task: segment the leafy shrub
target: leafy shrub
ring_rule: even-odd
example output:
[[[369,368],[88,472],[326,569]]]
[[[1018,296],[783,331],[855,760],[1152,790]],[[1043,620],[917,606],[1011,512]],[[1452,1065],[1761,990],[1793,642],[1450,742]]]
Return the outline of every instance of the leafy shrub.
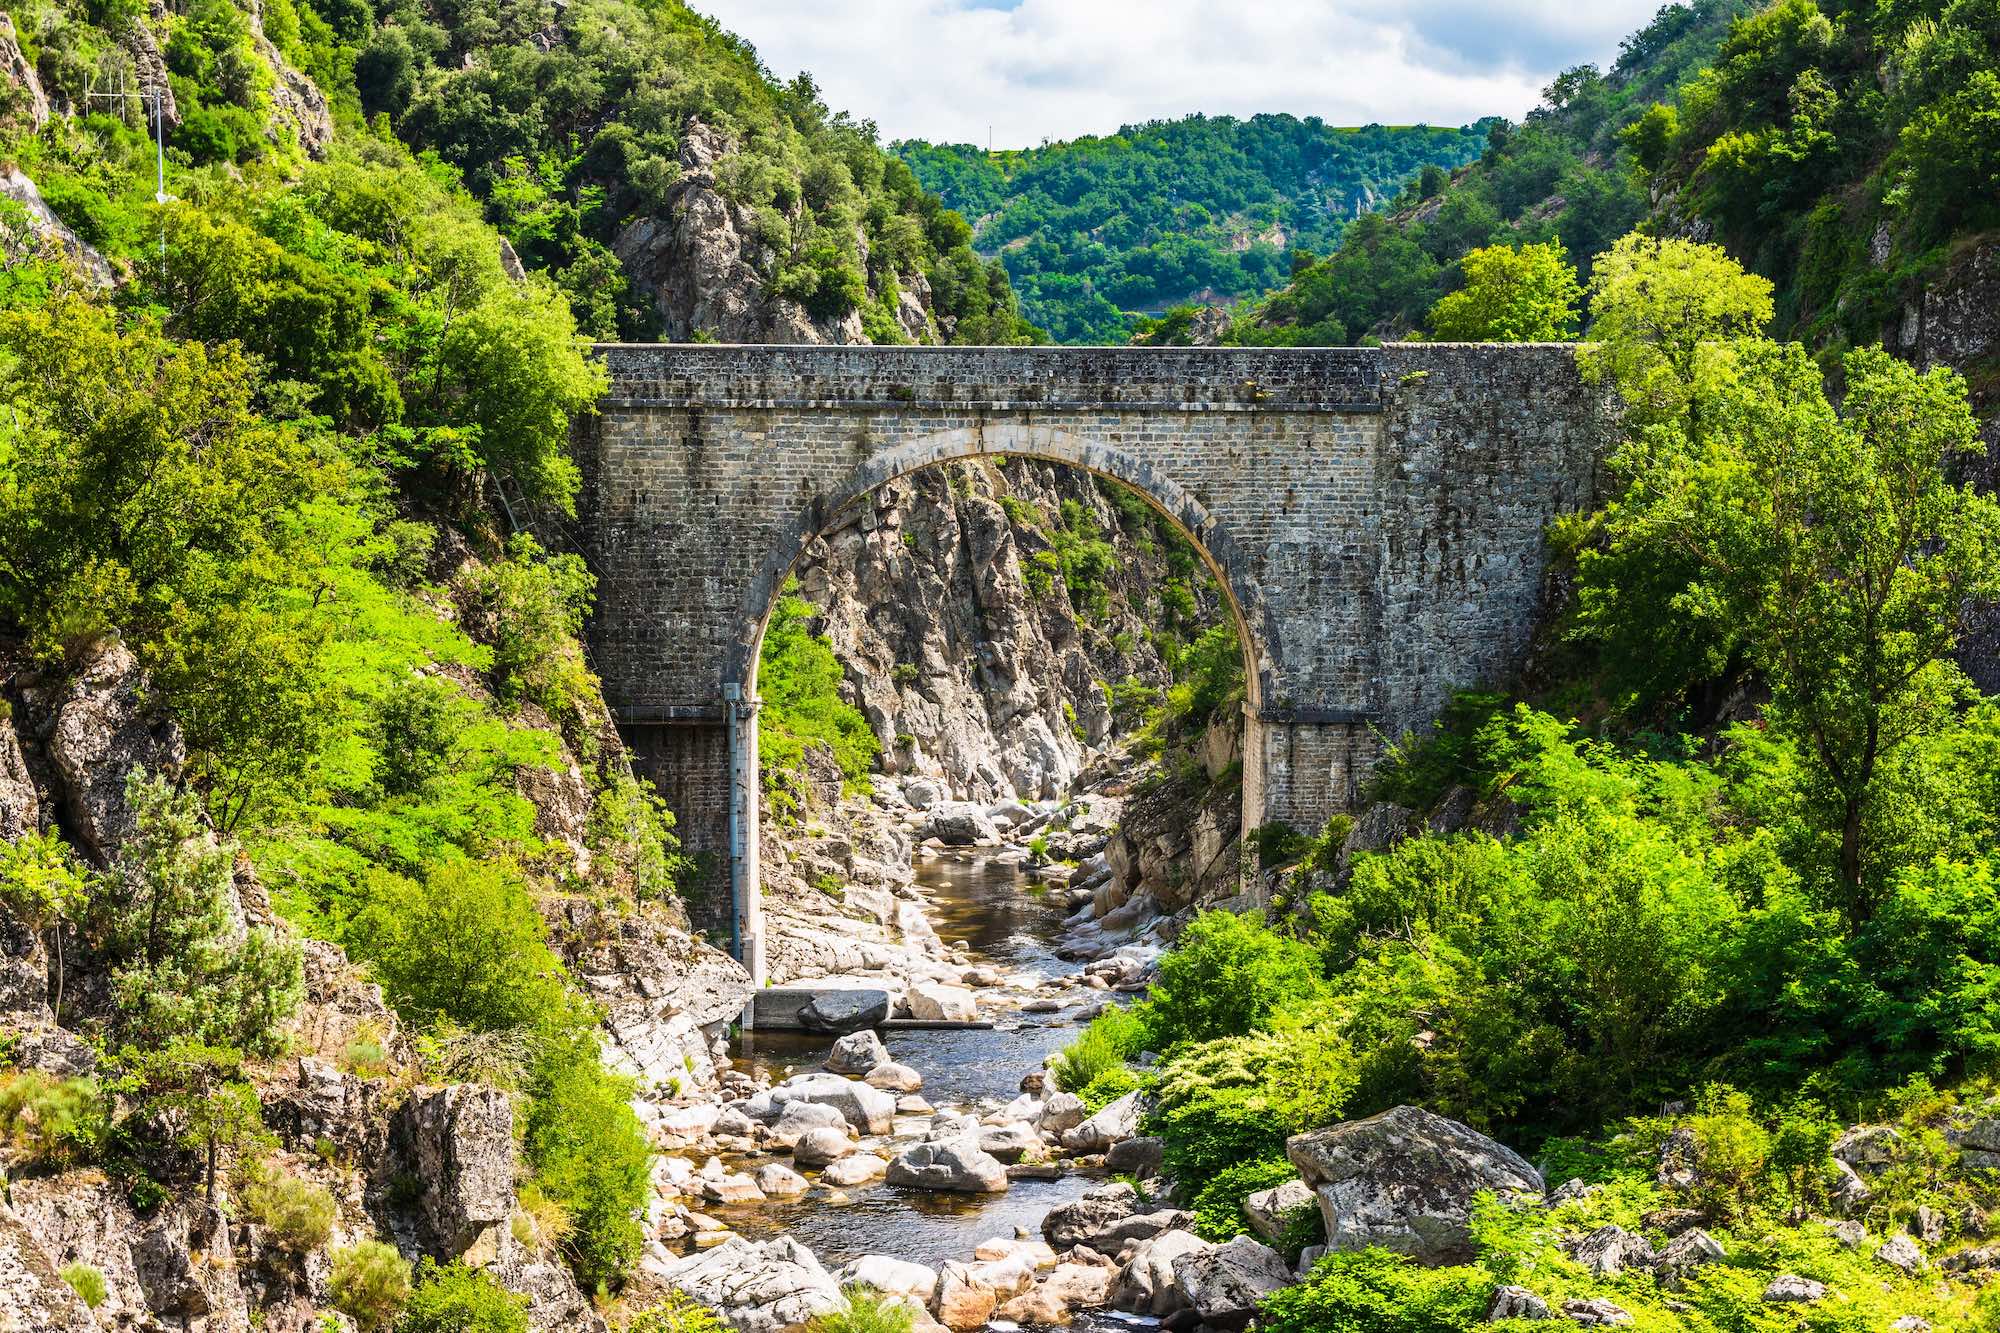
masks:
[[[669,1289],[664,1300],[635,1315],[622,1333],[725,1333],[725,1327],[715,1314],[678,1289]]]
[[[827,639],[812,632],[810,623],[818,613],[811,603],[795,595],[795,584],[789,583],[771,613],[759,657],[758,689],[764,703],[760,715],[760,763],[767,802],[779,817],[794,815],[809,796],[805,779],[806,749],[822,745],[832,756],[847,784],[859,784],[873,767],[880,745],[864,715],[841,695],[845,674]]]
[[[1185,1047],[1169,1061],[1156,1085],[1147,1130],[1162,1137],[1166,1169],[1179,1181],[1208,1181],[1236,1163],[1282,1158],[1287,1137],[1329,1123],[1342,1112],[1358,1084],[1358,1058],[1332,1024],[1307,1018],[1282,1030]]]
[[[88,1079],[58,1079],[37,1069],[0,1075],[0,1132],[4,1132],[11,1146],[35,1161],[65,1168],[94,1160],[101,1155],[110,1128],[104,1098],[96,1082]]]
[[[1465,1267],[1425,1269],[1398,1255],[1374,1248],[1330,1255],[1320,1261],[1303,1282],[1275,1293],[1265,1302],[1260,1326],[1272,1333],[1457,1333],[1480,1324],[1497,1283],[1481,1269]]]
[[[498,692],[505,701],[531,700],[557,719],[569,718],[594,689],[594,680],[584,662],[579,638],[596,581],[579,556],[569,554],[547,555],[531,535],[519,532],[510,540],[507,558],[478,572],[471,581],[471,594],[490,618],[493,653],[493,672]]]
[[[910,1333],[916,1312],[908,1303],[859,1284],[852,1284],[843,1289],[841,1306],[834,1311],[814,1317],[808,1326],[808,1333]]]
[[[1108,1067],[1089,1081],[1077,1092],[1086,1109],[1093,1114],[1127,1094],[1143,1087],[1146,1081],[1135,1071],[1123,1065]]]
[[[428,1258],[424,1261],[417,1286],[412,1290],[394,1327],[397,1333],[527,1333],[529,1326],[526,1314],[527,1298],[502,1289],[484,1272],[455,1261],[441,1267]]]
[[[337,1209],[332,1194],[315,1183],[292,1176],[266,1162],[253,1164],[239,1195],[246,1217],[270,1232],[277,1244],[298,1256],[327,1243]]]
[[[1248,1196],[1296,1178],[1298,1173],[1288,1160],[1279,1157],[1239,1162],[1224,1169],[1201,1185],[1193,1200],[1192,1209],[1195,1215],[1194,1230],[1206,1240],[1224,1242],[1249,1230],[1243,1206]]]
[[[108,1297],[108,1285],[102,1272],[94,1266],[78,1261],[64,1265],[59,1271],[59,1275],[72,1289],[88,1308],[95,1310]]]
[[[333,1307],[348,1315],[364,1333],[387,1328],[397,1317],[410,1296],[410,1267],[393,1245],[372,1239],[338,1249],[333,1252],[328,1288]]]
[[[630,1081],[611,1075],[599,1061],[594,1037],[586,1031],[555,1046],[540,1062],[530,1086],[532,1096],[525,1124],[525,1151],[541,1193],[560,1207],[569,1222],[561,1246],[584,1290],[603,1290],[618,1282],[635,1262],[643,1245],[642,1218],[649,1193],[650,1146],[629,1104]]]
[[[1113,1006],[1098,1016],[1059,1055],[1051,1067],[1051,1073],[1059,1090],[1079,1093],[1106,1072],[1120,1067],[1144,1049],[1146,1033],[1143,1021],[1134,1009]]]
[[[1258,914],[1238,915],[1225,911],[1208,911],[1186,927],[1175,948],[1161,958],[1159,975],[1144,1014],[1152,1048],[1168,1052],[1180,1043],[1243,1035],[1264,1025],[1279,1008],[1309,1000],[1320,991],[1319,958],[1314,948],[1302,941],[1282,936],[1269,928]]]

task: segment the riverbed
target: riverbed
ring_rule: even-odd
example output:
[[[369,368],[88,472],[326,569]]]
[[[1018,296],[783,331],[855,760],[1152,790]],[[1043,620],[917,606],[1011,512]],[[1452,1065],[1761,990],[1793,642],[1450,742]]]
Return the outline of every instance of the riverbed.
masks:
[[[1018,1228],[1039,1237],[1041,1220],[1050,1208],[1078,1197],[1100,1178],[1074,1171],[1055,1181],[1016,1181],[1004,1195],[937,1195],[876,1184],[840,1191],[817,1188],[799,1198],[708,1210],[751,1239],[789,1233],[831,1267],[870,1252],[930,1264],[969,1259],[980,1240],[1014,1236]],[[964,943],[974,962],[1051,977],[1074,969],[1053,953],[1066,913],[1060,892],[1044,892],[1022,867],[985,860],[935,859],[916,862],[915,881],[928,897],[930,917],[942,938]],[[1063,1015],[1026,1015],[1000,1010],[993,1029],[893,1030],[881,1034],[893,1058],[917,1070],[924,1078],[923,1096],[934,1105],[990,1110],[1018,1095],[1021,1077],[1074,1038],[1079,1028]],[[745,1033],[732,1052],[737,1067],[775,1080],[822,1067],[833,1039],[798,1033]]]

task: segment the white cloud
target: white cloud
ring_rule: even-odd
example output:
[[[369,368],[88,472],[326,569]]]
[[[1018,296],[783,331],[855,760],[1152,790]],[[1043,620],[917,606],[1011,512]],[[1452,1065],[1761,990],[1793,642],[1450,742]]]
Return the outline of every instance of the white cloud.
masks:
[[[1087,0],[691,0],[754,45],[779,78],[810,69],[831,106],[876,120],[885,137],[962,141],[1009,147],[1114,130],[1122,124],[1197,112],[1243,115],[1269,110],[1320,116],[1331,123],[1463,123],[1491,113],[1517,118],[1534,105],[1553,73],[1582,61],[1609,62],[1620,39],[1652,17],[1659,0]]]

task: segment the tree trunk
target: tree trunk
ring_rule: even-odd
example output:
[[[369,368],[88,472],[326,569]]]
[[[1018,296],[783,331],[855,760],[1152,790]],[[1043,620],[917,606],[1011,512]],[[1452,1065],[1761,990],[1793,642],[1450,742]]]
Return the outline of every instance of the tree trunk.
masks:
[[[1866,921],[1871,914],[1862,883],[1862,798],[1858,795],[1849,795],[1844,802],[1840,874],[1851,904],[1849,914],[1850,920],[1856,924]]]

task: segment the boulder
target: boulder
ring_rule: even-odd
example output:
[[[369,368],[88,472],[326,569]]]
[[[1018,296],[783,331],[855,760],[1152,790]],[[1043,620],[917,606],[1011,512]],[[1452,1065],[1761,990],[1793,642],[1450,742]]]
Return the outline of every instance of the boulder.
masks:
[[[928,1306],[936,1290],[939,1277],[938,1271],[922,1264],[883,1255],[863,1255],[839,1269],[839,1278],[843,1287],[857,1283],[887,1295],[905,1298],[920,1306]]]
[[[1280,1254],[1249,1236],[1239,1235],[1225,1244],[1180,1255],[1171,1262],[1174,1279],[1187,1303],[1198,1313],[1204,1325],[1218,1329],[1240,1329],[1247,1325],[1264,1298],[1290,1284],[1293,1275]]]
[[[1648,1268],[1654,1265],[1656,1258],[1652,1245],[1642,1236],[1610,1223],[1597,1228],[1578,1240],[1571,1249],[1572,1257],[1587,1270],[1597,1277],[1613,1277],[1629,1268]]]
[[[879,1037],[872,1029],[862,1029],[840,1037],[834,1044],[825,1062],[827,1070],[842,1075],[866,1075],[878,1067],[889,1062],[890,1057]]]
[[[1682,1233],[1673,1239],[1658,1256],[1655,1265],[1655,1273],[1661,1281],[1669,1284],[1679,1281],[1699,1267],[1726,1258],[1726,1249],[1704,1230],[1696,1227]]]
[[[1415,1107],[1400,1106],[1372,1117],[1298,1135],[1288,1141],[1286,1154],[1318,1197],[1330,1250],[1353,1250],[1376,1244],[1433,1265],[1467,1262],[1474,1255],[1468,1225],[1474,1196],[1489,1190],[1502,1199],[1541,1195],[1544,1183],[1535,1168],[1511,1150],[1464,1125]]]
[[[795,1171],[779,1163],[771,1163],[759,1168],[753,1179],[757,1188],[766,1198],[789,1198],[804,1194],[811,1188],[809,1182]]]
[[[854,1145],[840,1129],[823,1126],[807,1130],[793,1146],[793,1161],[798,1166],[806,1168],[824,1167],[849,1155],[854,1151]]]
[[[910,988],[907,1001],[911,1018],[918,1020],[964,1022],[975,1021],[978,1016],[977,1005],[973,992],[962,987],[938,983],[919,983]]]
[[[1163,1169],[1164,1142],[1160,1138],[1152,1136],[1135,1136],[1112,1144],[1105,1153],[1105,1169],[1112,1172],[1129,1175],[1145,1180],[1160,1175]]]
[[[1060,1252],[1081,1244],[1102,1252],[1105,1247],[1098,1243],[1099,1238],[1109,1233],[1117,1223],[1137,1212],[1140,1206],[1138,1194],[1131,1184],[1120,1181],[1090,1188],[1080,1199],[1051,1208],[1042,1221],[1042,1231],[1049,1244]]]
[[[983,1328],[993,1316],[999,1302],[998,1293],[972,1275],[964,1264],[948,1263],[940,1272],[931,1312],[947,1328],[963,1333]]]
[[[1243,1211],[1253,1231],[1266,1240],[1274,1243],[1281,1238],[1291,1218],[1298,1210],[1315,1206],[1316,1198],[1312,1190],[1300,1180],[1291,1180],[1272,1188],[1253,1193],[1244,1200]]]
[[[1526,1287],[1510,1284],[1499,1287],[1495,1292],[1487,1316],[1489,1322],[1511,1319],[1546,1320],[1554,1317],[1546,1301]]]
[[[889,1165],[886,1179],[890,1185],[929,1190],[962,1193],[999,1193],[1009,1188],[1005,1166],[980,1148],[971,1137],[942,1142],[917,1144],[898,1155]]]
[[[782,1108],[797,1100],[835,1108],[858,1133],[883,1134],[894,1128],[895,1098],[890,1094],[861,1082],[823,1073],[797,1076],[771,1089],[771,1104]]]
[[[832,990],[820,994],[798,1012],[798,1021],[806,1030],[821,1033],[846,1034],[876,1027],[889,1017],[893,999],[887,990],[856,988]]]
[[[1059,1299],[1070,1309],[1104,1305],[1109,1300],[1117,1269],[1109,1265],[1066,1262],[1055,1266],[1042,1283],[1042,1289]]]
[[[994,1237],[981,1242],[975,1248],[974,1255],[977,1260],[991,1262],[1013,1259],[1023,1260],[1036,1269],[1055,1267],[1057,1260],[1056,1252],[1046,1242],[1027,1238],[1014,1238]]]
[[[1030,1153],[1038,1153],[1044,1148],[1040,1135],[1029,1125],[1018,1122],[982,1127],[977,1138],[980,1149],[1003,1163],[1016,1163]]]
[[[1922,1271],[1927,1265],[1923,1251],[1908,1234],[1899,1233],[1886,1240],[1874,1253],[1875,1259],[1908,1275],[1914,1275]]]
[[[1850,1128],[1838,1137],[1829,1150],[1832,1157],[1864,1173],[1873,1174],[1893,1164],[1899,1154],[1902,1138],[1900,1131],[1890,1125],[1861,1125]]]
[[[679,1260],[646,1264],[648,1275],[664,1286],[677,1289],[713,1311],[738,1333],[783,1333],[842,1307],[841,1289],[808,1248],[786,1236],[754,1243],[732,1235],[717,1245]]]
[[[834,1162],[821,1171],[819,1178],[822,1184],[840,1188],[850,1188],[883,1178],[889,1165],[883,1158],[870,1154],[856,1153]]]
[[[1081,1098],[1073,1093],[1057,1092],[1048,1097],[1043,1103],[1035,1122],[1040,1130],[1059,1135],[1083,1122],[1089,1114]]]
[[[1112,1296],[1112,1305],[1121,1310],[1161,1317],[1169,1316],[1187,1306],[1174,1271],[1176,1260],[1212,1248],[1210,1243],[1183,1229],[1166,1232],[1140,1243],[1120,1272]]]
[[[873,1087],[893,1094],[911,1094],[920,1090],[923,1084],[922,1076],[910,1066],[893,1061],[886,1061],[869,1070],[863,1080]]]
[[[474,1083],[414,1091],[405,1102],[398,1120],[399,1138],[406,1144],[414,1175],[423,1182],[421,1212],[434,1252],[445,1258],[457,1257],[512,1216],[515,1194],[515,1150],[511,1101],[504,1092]]]
[[[1765,1303],[1815,1303],[1825,1298],[1827,1289],[1823,1283],[1792,1274],[1781,1274],[1773,1279],[1763,1290],[1761,1298]]]
[[[1565,1317],[1579,1326],[1588,1327],[1628,1326],[1634,1323],[1634,1317],[1621,1307],[1603,1298],[1570,1299],[1562,1304],[1562,1312]]]
[[[1140,1119],[1139,1094],[1135,1091],[1115,1100],[1076,1126],[1062,1133],[1061,1141],[1064,1148],[1077,1153],[1104,1152],[1117,1143],[1134,1136]]]
[[[968,802],[945,802],[931,808],[919,836],[923,838],[936,838],[946,846],[990,845],[1000,841],[1000,832],[994,822],[981,807]]]

